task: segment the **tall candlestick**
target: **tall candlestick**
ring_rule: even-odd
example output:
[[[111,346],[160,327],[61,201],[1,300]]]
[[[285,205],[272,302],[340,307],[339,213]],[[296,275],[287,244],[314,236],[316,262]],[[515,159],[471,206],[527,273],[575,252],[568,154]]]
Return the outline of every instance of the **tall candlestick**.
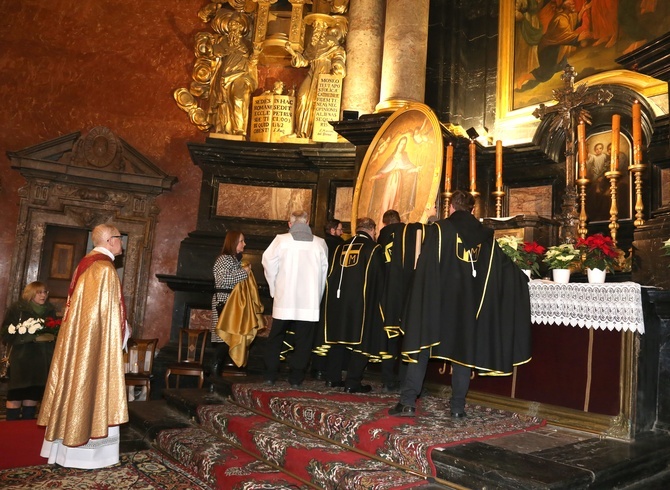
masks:
[[[445,176],[445,191],[450,193],[451,189],[452,176],[453,160],[453,147],[451,143],[449,143],[446,150]]]
[[[470,191],[476,191],[476,148],[474,140],[471,140],[469,147],[469,163],[470,185]]]
[[[641,137],[641,105],[639,101],[635,100],[632,107],[632,126],[633,144],[633,148],[634,164],[639,166],[642,162]]]
[[[612,138],[610,158],[610,171],[617,171],[618,169],[619,148],[620,126],[620,115],[614,114],[612,117]]]
[[[584,121],[580,120],[578,124],[578,152],[579,174],[579,179],[586,179],[586,132],[585,125]]]
[[[496,175],[496,190],[502,190],[503,185],[502,176],[503,155],[502,154],[502,141],[497,139],[496,144],[496,165],[495,169]]]

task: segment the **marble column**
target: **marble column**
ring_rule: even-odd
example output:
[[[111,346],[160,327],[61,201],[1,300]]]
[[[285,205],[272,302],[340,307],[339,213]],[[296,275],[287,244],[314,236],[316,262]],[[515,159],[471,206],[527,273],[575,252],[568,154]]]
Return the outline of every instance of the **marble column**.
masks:
[[[383,112],[398,109],[408,102],[424,102],[428,31],[429,9],[430,0],[389,0],[387,4],[384,37],[384,46],[380,95],[380,101],[376,108],[376,112]]]
[[[343,82],[342,109],[356,111],[360,114],[369,114],[374,112],[376,105],[379,101],[379,97],[383,43],[384,0],[351,0],[349,7],[349,31],[346,42],[347,56],[347,74]]]

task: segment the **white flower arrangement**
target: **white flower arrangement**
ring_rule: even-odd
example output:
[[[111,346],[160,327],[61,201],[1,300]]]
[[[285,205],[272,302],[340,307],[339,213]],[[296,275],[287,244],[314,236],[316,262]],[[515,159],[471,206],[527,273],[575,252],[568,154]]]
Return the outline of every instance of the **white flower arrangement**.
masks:
[[[8,327],[8,333],[14,335],[34,334],[44,328],[44,321],[45,320],[41,319],[30,318],[26,320],[15,325],[11,323]]]
[[[547,264],[550,269],[567,269],[574,265],[578,261],[580,254],[578,250],[570,243],[566,243],[550,247],[547,250],[543,262]]]

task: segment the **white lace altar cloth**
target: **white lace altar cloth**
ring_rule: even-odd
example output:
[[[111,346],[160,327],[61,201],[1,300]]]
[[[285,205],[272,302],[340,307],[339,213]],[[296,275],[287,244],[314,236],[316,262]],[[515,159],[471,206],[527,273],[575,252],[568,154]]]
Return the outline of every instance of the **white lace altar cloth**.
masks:
[[[543,280],[534,280],[529,283],[531,303],[531,319],[534,324],[560,324],[598,329],[627,330],[644,333],[644,325],[640,284],[631,282],[597,284],[583,283],[560,284]]]

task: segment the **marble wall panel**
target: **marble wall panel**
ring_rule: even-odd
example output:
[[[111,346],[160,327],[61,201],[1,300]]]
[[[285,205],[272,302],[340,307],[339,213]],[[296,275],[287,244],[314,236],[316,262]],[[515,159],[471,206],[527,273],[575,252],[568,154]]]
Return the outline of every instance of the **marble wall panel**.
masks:
[[[257,186],[219,183],[216,210],[216,216],[285,221],[291,212],[298,210],[310,211],[312,207],[312,190],[303,188],[292,188]]]
[[[518,187],[509,189],[509,216],[524,215],[534,215],[552,218],[552,185],[542,186]]]

